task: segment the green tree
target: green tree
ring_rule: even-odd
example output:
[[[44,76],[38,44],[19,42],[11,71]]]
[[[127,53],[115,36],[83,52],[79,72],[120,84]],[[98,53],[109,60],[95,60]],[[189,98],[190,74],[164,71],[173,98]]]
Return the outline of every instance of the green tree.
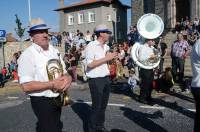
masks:
[[[17,14],[15,14],[16,20],[15,21],[17,25],[17,28],[15,28],[16,33],[20,39],[20,43],[22,40],[22,38],[24,35],[25,28],[22,28],[22,24],[20,20],[21,19],[19,19]],[[20,50],[22,50],[21,44],[20,46]]]

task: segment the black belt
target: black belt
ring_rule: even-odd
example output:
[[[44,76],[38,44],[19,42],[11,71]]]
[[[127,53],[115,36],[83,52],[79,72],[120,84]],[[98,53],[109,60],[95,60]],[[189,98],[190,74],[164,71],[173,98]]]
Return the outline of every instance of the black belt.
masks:
[[[101,79],[110,77],[110,75],[106,75],[108,76],[101,77],[89,78],[88,77],[89,80],[94,79]]]
[[[39,96],[30,96],[30,98],[35,99],[39,98],[42,99],[52,100],[60,98],[60,95],[56,97],[51,97]]]

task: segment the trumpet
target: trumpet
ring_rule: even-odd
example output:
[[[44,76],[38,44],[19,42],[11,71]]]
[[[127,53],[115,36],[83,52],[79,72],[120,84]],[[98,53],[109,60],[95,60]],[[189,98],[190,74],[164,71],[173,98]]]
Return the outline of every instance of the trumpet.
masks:
[[[49,81],[53,80],[59,77],[63,76],[64,73],[62,63],[61,65],[60,54],[59,52],[58,55],[59,59],[50,59],[47,63],[47,64],[46,68]],[[70,99],[68,91],[67,90],[65,91],[61,93],[60,92],[61,100],[55,100],[56,105],[61,106],[66,106],[71,104],[72,102],[72,100]],[[55,90],[51,90],[55,93],[57,93],[57,91]]]

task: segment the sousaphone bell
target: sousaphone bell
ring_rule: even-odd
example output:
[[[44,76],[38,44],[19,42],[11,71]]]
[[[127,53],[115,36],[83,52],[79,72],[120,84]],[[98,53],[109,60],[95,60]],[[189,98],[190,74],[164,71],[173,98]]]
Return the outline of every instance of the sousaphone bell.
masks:
[[[144,15],[138,20],[137,24],[137,28],[140,35],[145,39],[154,39],[160,36],[162,33],[164,29],[164,24],[162,20],[158,15],[149,13]],[[160,54],[159,50],[153,47],[152,48],[153,52],[155,56],[155,58],[154,59],[150,59],[150,58],[144,61],[139,61],[138,57],[140,49],[140,48],[145,45],[142,43],[136,42],[133,46],[131,50],[131,56],[135,63],[140,67],[146,69],[151,69],[155,68],[159,65],[160,61]]]

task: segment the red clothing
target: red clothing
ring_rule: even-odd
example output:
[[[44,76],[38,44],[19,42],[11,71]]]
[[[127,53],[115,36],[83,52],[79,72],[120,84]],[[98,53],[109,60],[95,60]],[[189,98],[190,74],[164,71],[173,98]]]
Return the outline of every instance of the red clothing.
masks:
[[[114,79],[116,76],[116,65],[115,64],[111,64],[110,67],[110,75],[111,79]]]
[[[13,71],[12,74],[14,80],[19,80],[19,77],[17,72],[15,71]]]
[[[1,74],[5,76],[7,73],[7,72],[6,68],[4,68],[0,71],[3,73]]]

